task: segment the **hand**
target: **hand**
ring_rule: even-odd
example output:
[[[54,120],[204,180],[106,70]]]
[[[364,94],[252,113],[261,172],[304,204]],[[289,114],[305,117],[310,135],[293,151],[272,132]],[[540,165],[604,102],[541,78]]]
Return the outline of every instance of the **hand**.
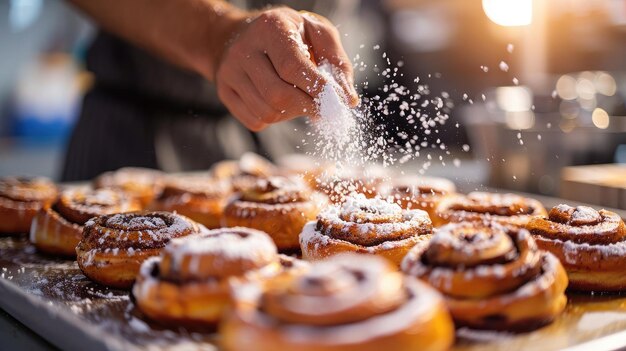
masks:
[[[271,124],[305,115],[313,116],[317,113],[314,100],[327,82],[326,78],[319,73],[315,62],[320,63],[327,61],[336,68],[339,73],[336,77],[349,105],[354,107],[358,102],[358,97],[353,85],[353,75],[352,66],[340,42],[340,36],[336,28],[326,19],[313,13],[299,12],[286,8],[277,8],[261,12],[252,20],[243,20],[241,28],[231,43],[219,57],[215,79],[220,99],[234,116],[250,130],[259,131]]]

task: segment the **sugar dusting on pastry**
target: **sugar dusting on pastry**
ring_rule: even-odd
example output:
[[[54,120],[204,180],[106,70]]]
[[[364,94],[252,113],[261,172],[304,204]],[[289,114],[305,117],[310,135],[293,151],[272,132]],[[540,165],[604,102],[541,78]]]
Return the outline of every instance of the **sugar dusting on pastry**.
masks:
[[[211,230],[198,235],[172,239],[170,243],[163,249],[174,258],[175,264],[182,262],[184,256],[191,256],[201,254],[219,254],[224,257],[230,259],[235,259],[240,257],[253,258],[258,253],[277,253],[276,247],[271,239],[266,233],[249,228],[244,228],[235,227]]]
[[[429,222],[427,212],[419,210],[403,210],[397,204],[384,200],[378,198],[368,199],[362,194],[351,194],[342,205],[330,206],[321,212],[318,218],[325,218],[338,225],[355,226],[360,227],[360,232],[365,233],[372,231],[376,231],[383,235],[397,230],[401,230],[413,228],[416,231],[423,226],[417,223]],[[375,209],[367,217],[395,214],[401,214],[399,220],[385,223],[370,223],[367,221],[356,220],[355,213],[367,211],[367,208]],[[348,218],[348,220],[341,219]]]

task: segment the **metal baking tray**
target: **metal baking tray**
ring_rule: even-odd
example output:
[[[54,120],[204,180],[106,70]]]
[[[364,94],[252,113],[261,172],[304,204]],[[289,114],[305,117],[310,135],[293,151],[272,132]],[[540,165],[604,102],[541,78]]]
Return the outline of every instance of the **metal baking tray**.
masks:
[[[25,238],[8,238],[0,238],[0,307],[54,345],[65,350],[218,350],[219,335],[189,332],[183,329],[167,329],[145,319],[134,307],[127,292],[106,288],[92,282],[83,275],[74,261],[58,259],[37,253]],[[569,302],[565,312],[553,323],[534,332],[523,334],[512,334],[459,330],[454,350],[472,351],[477,350],[577,350],[626,350],[626,295],[594,295],[568,294]],[[555,202],[546,197],[544,202],[550,206]]]

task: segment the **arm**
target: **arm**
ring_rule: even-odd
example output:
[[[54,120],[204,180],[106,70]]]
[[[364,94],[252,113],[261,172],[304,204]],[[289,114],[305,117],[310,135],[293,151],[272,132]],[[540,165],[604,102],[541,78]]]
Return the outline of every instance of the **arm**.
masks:
[[[216,0],[69,0],[97,21],[100,25],[132,42],[149,50],[182,67],[195,71],[217,84],[219,97],[237,119],[251,130],[261,130],[269,124],[313,113],[315,109],[314,99],[326,82],[311,59],[309,53],[319,62],[327,60],[342,72],[340,82],[347,101],[353,106],[358,100],[352,81],[352,66],[340,43],[340,37],[335,27],[323,17],[308,13],[302,13],[286,8],[277,8],[254,13],[243,11],[225,2]]]

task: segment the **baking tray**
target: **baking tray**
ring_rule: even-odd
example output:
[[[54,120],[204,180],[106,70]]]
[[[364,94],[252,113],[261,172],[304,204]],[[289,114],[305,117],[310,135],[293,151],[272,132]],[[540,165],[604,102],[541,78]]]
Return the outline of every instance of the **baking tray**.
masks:
[[[127,292],[103,287],[92,282],[83,275],[74,261],[64,260],[39,254],[25,238],[8,238],[0,238],[0,307],[57,347],[67,350],[217,350],[219,339],[218,335],[189,332],[184,329],[169,330],[147,320],[134,308]],[[568,294],[569,302],[565,312],[552,324],[533,332],[524,334],[512,334],[459,330],[454,350],[472,351],[477,350],[557,350],[566,349],[573,351],[626,349],[626,295],[592,295]]]

